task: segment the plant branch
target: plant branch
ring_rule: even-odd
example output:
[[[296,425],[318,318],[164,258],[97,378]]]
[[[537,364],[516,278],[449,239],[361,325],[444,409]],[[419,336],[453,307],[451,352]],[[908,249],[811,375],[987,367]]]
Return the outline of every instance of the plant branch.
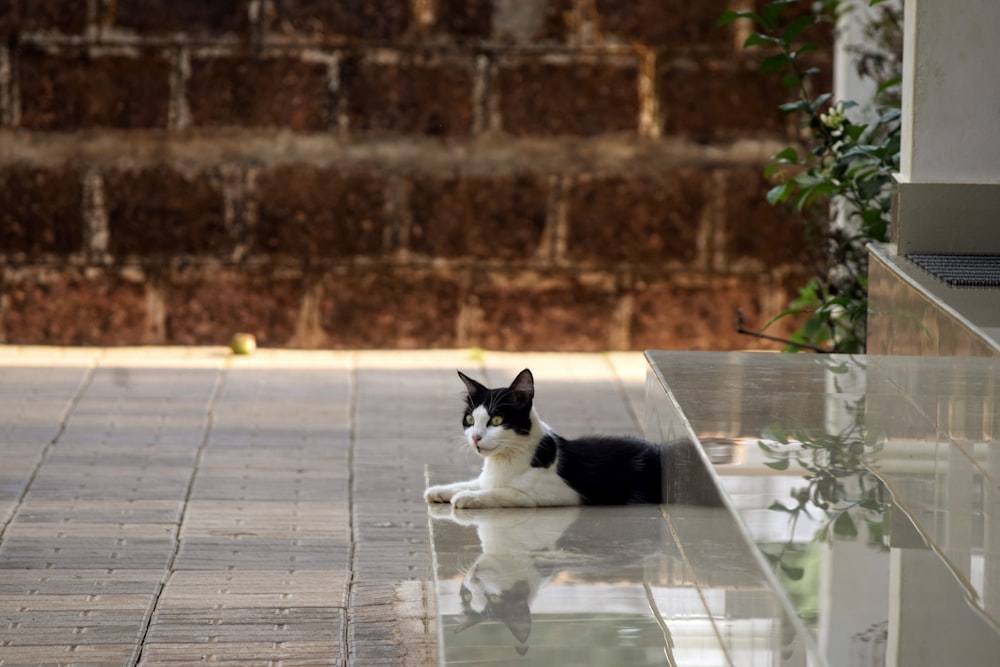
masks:
[[[749,330],[744,327],[744,317],[742,307],[737,307],[736,312],[736,329],[737,333],[754,337],[760,339],[768,340],[803,349],[807,349],[819,353],[828,353],[828,350],[805,343],[801,343],[787,339]]]

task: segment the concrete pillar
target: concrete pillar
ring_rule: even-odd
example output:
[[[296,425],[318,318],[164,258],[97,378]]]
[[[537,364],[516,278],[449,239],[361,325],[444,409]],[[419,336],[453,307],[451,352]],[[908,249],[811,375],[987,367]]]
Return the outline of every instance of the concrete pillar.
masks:
[[[897,176],[899,187],[894,231],[900,254],[912,251],[965,252],[1000,252],[1000,79],[994,39],[1000,24],[1000,3],[995,0],[906,0],[905,11],[903,79],[903,121],[900,171]]]

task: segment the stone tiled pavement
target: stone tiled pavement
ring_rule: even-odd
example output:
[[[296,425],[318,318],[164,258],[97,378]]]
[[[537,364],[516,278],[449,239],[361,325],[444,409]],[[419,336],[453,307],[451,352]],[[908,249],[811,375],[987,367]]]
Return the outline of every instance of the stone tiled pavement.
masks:
[[[421,498],[424,465],[456,465],[474,471],[479,460],[460,446],[458,368],[493,384],[507,383],[525,365],[534,369],[541,416],[566,436],[591,431],[638,433],[646,364],[641,354],[505,354],[462,351],[332,352],[259,351],[251,357],[230,357],[222,348],[137,348],[115,349],[0,347],[0,665],[79,664],[146,665],[211,661],[235,664],[436,665],[436,640],[426,510]]]

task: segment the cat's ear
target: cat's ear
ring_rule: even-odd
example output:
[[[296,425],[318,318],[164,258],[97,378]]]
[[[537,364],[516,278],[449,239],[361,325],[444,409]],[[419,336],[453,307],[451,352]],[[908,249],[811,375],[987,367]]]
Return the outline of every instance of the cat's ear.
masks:
[[[464,612],[460,619],[460,623],[454,628],[454,632],[457,634],[469,628],[477,625],[481,622],[482,618],[479,614],[464,614]]]
[[[534,395],[534,391],[533,376],[530,370],[526,368],[517,375],[508,389],[519,398],[522,402],[530,405]]]
[[[460,378],[465,385],[468,395],[474,404],[482,403],[481,402],[482,397],[488,392],[488,388],[467,376],[460,371],[457,371]]]
[[[504,624],[516,639],[523,647],[527,652],[527,647],[523,646],[527,641],[530,635],[532,621],[529,608],[525,601],[523,614],[518,614],[514,617],[501,619]]]

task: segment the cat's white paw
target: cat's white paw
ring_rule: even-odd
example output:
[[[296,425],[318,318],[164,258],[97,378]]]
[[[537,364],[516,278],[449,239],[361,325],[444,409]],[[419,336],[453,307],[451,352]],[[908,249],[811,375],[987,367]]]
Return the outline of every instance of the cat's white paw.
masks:
[[[447,486],[441,485],[428,487],[424,494],[425,501],[429,503],[447,503],[451,501],[454,494],[454,490]]]
[[[481,492],[471,491],[464,491],[454,495],[451,500],[453,507],[457,509],[478,509],[494,507],[496,506],[489,497]]]

